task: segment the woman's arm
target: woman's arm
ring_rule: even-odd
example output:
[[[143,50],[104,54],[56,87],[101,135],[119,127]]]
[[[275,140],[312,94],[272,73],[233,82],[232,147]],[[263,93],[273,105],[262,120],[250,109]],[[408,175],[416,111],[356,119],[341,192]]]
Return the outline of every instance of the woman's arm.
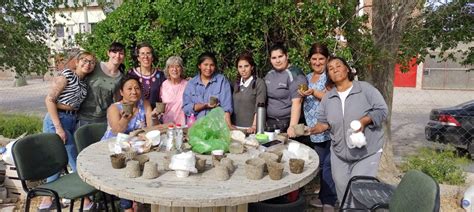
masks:
[[[113,104],[108,108],[107,113],[107,119],[110,126],[114,134],[121,133],[125,132],[127,128],[129,122],[134,115],[136,113],[137,109],[135,106],[131,115],[123,113],[123,111],[121,112],[116,105],[117,104]]]
[[[148,100],[144,100],[145,115],[146,121],[146,127],[149,127],[154,125],[153,121],[152,112],[153,111],[150,103]]]
[[[315,126],[305,130],[305,135],[318,134],[319,134],[329,129],[329,125],[326,123],[324,123],[318,122]]]
[[[301,113],[301,110],[302,98],[293,98],[292,101],[291,111],[290,122],[289,127],[287,131],[289,137],[295,137],[296,135],[294,131],[293,126],[297,125],[299,121]]]
[[[54,77],[52,83],[51,88],[45,99],[45,104],[48,112],[55,128],[56,132],[60,137],[63,141],[65,144],[66,140],[66,134],[64,130],[60,121],[57,109],[57,99],[67,85],[67,80],[65,76],[56,76],[58,77]]]

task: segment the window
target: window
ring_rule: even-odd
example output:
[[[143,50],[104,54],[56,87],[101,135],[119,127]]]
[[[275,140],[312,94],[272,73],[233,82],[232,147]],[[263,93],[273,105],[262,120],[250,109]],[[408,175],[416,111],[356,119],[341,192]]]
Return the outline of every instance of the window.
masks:
[[[59,24],[55,26],[56,34],[57,37],[60,38],[64,37],[64,32],[65,34],[64,29],[64,25],[60,24]]]

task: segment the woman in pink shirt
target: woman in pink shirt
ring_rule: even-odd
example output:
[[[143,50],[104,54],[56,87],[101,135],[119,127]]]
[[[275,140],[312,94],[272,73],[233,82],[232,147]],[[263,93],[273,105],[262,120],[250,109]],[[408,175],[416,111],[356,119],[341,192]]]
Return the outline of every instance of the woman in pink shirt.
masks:
[[[185,114],[182,109],[183,101],[183,95],[187,82],[184,78],[183,71],[183,61],[181,57],[177,56],[171,56],[166,62],[164,72],[167,79],[163,82],[160,93],[161,100],[166,104],[166,108],[162,118],[163,123],[169,123],[180,124],[183,126],[186,124],[185,119]]]

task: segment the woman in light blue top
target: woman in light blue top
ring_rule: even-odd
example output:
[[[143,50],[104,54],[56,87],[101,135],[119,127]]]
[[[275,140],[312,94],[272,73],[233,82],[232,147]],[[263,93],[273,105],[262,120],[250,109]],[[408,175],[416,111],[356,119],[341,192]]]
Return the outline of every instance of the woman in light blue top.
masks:
[[[312,70],[312,72],[307,75],[308,85],[308,90],[304,92],[299,91],[300,95],[304,96],[305,98],[303,107],[304,115],[307,125],[311,127],[316,125],[318,121],[316,115],[320,102],[326,91],[327,76],[325,72],[325,67],[329,57],[330,56],[328,48],[324,45],[316,43],[311,46],[308,56],[309,63]],[[321,174],[320,179],[321,188],[319,194],[319,199],[324,207],[325,208],[334,207],[337,199],[334,181],[333,181],[331,172],[330,153],[331,139],[328,130],[319,134],[310,135],[311,142],[313,143],[313,147],[318,154],[320,161]],[[313,202],[309,203],[313,205],[319,205]]]
[[[205,116],[212,109],[219,106],[224,110],[226,122],[229,128],[233,128],[231,124],[230,117],[233,111],[232,104],[232,96],[231,87],[229,82],[224,75],[216,71],[217,62],[213,53],[204,53],[199,56],[197,67],[201,71],[187,83],[183,96],[183,110],[188,118],[193,114],[198,118]],[[217,98],[217,104],[211,104],[209,100],[212,96]]]
[[[152,119],[151,115],[152,111],[149,101],[141,98],[141,86],[138,78],[132,77],[127,77],[122,80],[120,88],[120,93],[123,98],[122,100],[111,105],[108,109],[107,113],[108,127],[102,139],[103,140],[117,135],[117,133],[129,133],[132,131],[152,125]],[[123,104],[132,104],[133,109],[131,114],[125,112],[123,108]]]

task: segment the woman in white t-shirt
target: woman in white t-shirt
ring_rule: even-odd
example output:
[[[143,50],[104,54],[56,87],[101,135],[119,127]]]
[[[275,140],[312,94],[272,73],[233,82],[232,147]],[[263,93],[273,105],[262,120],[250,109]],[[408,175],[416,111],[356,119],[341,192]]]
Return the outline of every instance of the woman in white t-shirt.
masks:
[[[336,186],[336,191],[339,201],[341,201],[350,178],[357,175],[376,176],[384,141],[382,125],[386,118],[388,113],[387,106],[384,99],[379,91],[369,83],[362,81],[354,81],[355,74],[344,59],[337,57],[331,57],[327,63],[327,71],[329,84],[334,84],[334,88],[327,92],[321,101],[316,117],[318,122],[315,126],[307,130],[307,134],[315,134],[320,133],[326,130],[330,132],[332,141],[330,149],[331,153],[330,159],[333,179]],[[353,121],[360,123],[359,128],[356,132],[362,132],[365,136],[365,144],[361,145],[354,145],[356,141],[352,141],[351,136],[352,131],[351,126]],[[349,204],[353,205],[353,203],[349,198]]]

